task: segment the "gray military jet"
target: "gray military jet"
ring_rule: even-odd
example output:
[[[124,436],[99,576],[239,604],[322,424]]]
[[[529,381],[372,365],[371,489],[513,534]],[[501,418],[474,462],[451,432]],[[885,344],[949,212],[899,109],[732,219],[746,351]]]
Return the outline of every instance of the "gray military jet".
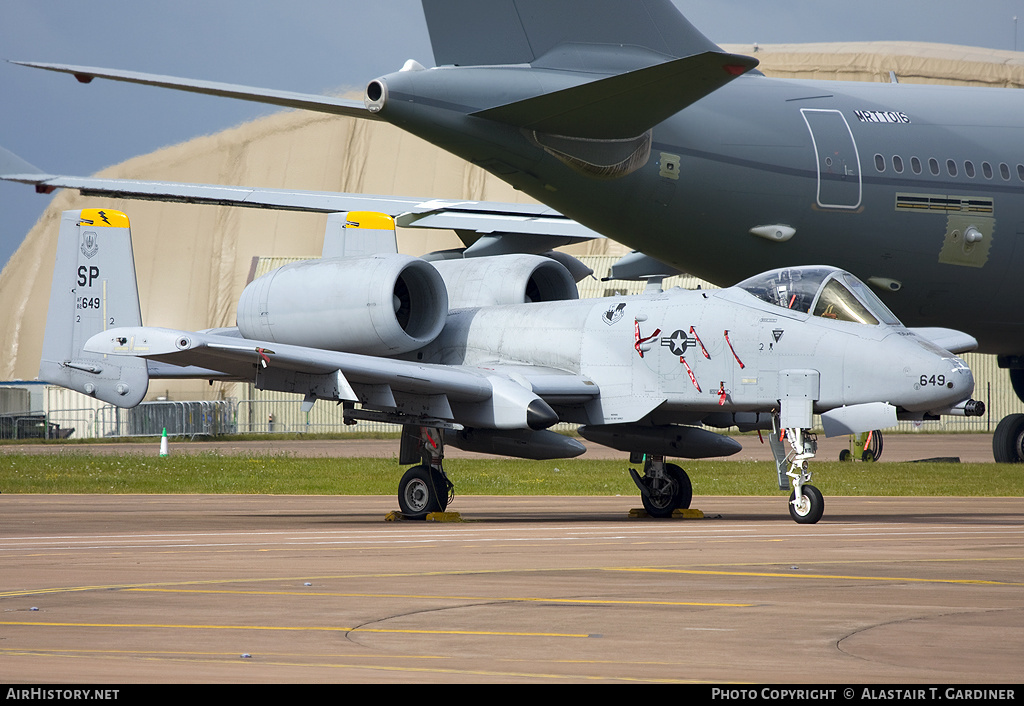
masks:
[[[539,253],[557,242],[603,234],[646,254],[640,265],[650,275],[669,266],[726,286],[765,269],[826,262],[859,275],[910,326],[948,326],[974,335],[982,352],[998,354],[1019,397],[1024,400],[1024,283],[1020,223],[1024,222],[1024,113],[1021,94],[1014,90],[770,79],[756,72],[756,59],[725,53],[690,24],[668,0],[422,0],[437,66],[429,69],[411,60],[398,72],[369,81],[363,102],[89,67],[35,63],[26,65],[74,74],[83,83],[99,77],[390,122],[486,169],[551,207],[451,202],[59,177],[30,168],[0,168],[7,178],[35,184],[37,189],[76,188],[91,194],[329,212],[357,209],[382,210],[400,218],[400,224],[486,232],[466,256],[533,248]],[[1011,415],[1001,422],[992,440],[997,461],[1024,461],[1024,415]]]
[[[690,504],[693,489],[685,471],[664,457],[699,458],[735,454],[740,444],[697,425],[769,430],[782,490],[792,486],[789,509],[797,523],[816,523],[823,514],[824,499],[810,481],[808,462],[816,454],[811,415],[820,413],[827,436],[892,426],[898,420],[981,414],[984,406],[971,399],[973,376],[962,360],[936,344],[970,349],[976,341],[953,330],[908,331],[865,284],[844,270],[822,266],[784,268],[756,276],[727,289],[650,291],[642,295],[580,300],[570,270],[551,258],[521,253],[433,262],[396,253],[393,220],[384,214],[350,213],[330,219],[323,258],[288,264],[249,283],[238,302],[236,328],[190,331],[142,326],[128,216],[115,210],[66,211],[62,217],[39,377],[125,408],[143,400],[150,378],[187,377],[245,380],[263,389],[302,394],[309,408],[319,399],[344,404],[346,418],[383,420],[404,425],[401,462],[417,464],[405,473],[397,493],[402,513],[416,519],[446,508],[452,486],[443,469],[444,445],[532,459],[574,457],[586,450],[577,440],[549,430],[559,420],[578,424],[583,437],[628,452],[645,472],[630,470],[649,515],[666,516]]]

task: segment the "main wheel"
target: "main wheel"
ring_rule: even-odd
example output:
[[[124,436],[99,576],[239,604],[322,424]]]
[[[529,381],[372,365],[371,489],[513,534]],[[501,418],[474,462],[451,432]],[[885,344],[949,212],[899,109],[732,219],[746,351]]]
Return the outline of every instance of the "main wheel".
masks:
[[[642,502],[648,515],[655,517],[670,517],[676,508],[689,508],[692,500],[692,484],[687,474],[682,468],[674,464],[664,464],[666,478],[656,479],[645,475],[644,479],[649,492],[641,495]]]
[[[996,462],[1001,463],[1019,463],[1024,462],[1024,414],[1017,413],[1006,416],[999,423],[993,437],[993,455]]]
[[[399,485],[398,499],[402,515],[409,519],[425,519],[428,514],[434,512],[443,512],[447,506],[448,496],[447,480],[442,473],[424,465],[419,465],[411,468],[403,475]]]
[[[794,521],[801,524],[815,524],[822,518],[824,507],[824,500],[820,491],[815,486],[804,484],[802,488],[802,502],[798,505],[794,504],[795,492],[791,493],[789,507],[790,514]]]
[[[1008,371],[1013,390],[1019,399],[1024,400],[1024,368],[1012,368]]]

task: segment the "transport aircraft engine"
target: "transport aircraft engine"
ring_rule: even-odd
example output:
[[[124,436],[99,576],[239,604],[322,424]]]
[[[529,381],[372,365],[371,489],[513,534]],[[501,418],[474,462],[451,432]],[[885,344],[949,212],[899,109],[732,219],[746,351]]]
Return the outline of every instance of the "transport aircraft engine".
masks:
[[[244,289],[237,308],[237,323],[240,333],[246,338],[369,355],[397,355],[418,349],[432,342],[442,330],[448,311],[448,296],[440,274],[429,263],[404,255],[388,254],[368,257],[311,260],[288,264],[256,279]]]
[[[536,255],[508,255],[436,261],[432,262],[443,278],[448,293],[450,308],[458,308],[573,300],[579,298],[577,286],[568,269],[560,263],[547,257]]]

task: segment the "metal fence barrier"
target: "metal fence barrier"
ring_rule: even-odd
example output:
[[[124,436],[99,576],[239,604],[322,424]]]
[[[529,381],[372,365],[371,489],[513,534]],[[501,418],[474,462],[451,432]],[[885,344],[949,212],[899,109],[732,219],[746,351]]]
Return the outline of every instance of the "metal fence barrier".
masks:
[[[0,439],[31,439],[35,438],[54,439],[66,438],[74,432],[74,428],[63,428],[59,425],[48,421],[44,414],[19,413],[0,415]]]
[[[235,404],[233,400],[172,402],[168,401],[145,402],[130,410],[109,406],[98,408],[96,417],[97,436],[109,437],[132,436],[160,436],[165,429],[169,436],[211,436],[237,433],[238,429],[235,417]]]
[[[85,402],[98,402],[94,407],[81,407],[82,401],[61,395],[46,404],[46,411],[14,412],[0,415],[0,439],[61,438],[111,438],[137,436],[160,436],[165,428],[169,435],[191,437],[230,434],[283,433],[302,434],[325,433],[399,433],[400,425],[363,421],[353,425],[345,424],[343,407],[321,399],[309,412],[302,411],[302,397],[280,394],[270,398],[238,400],[234,398],[209,401],[163,401],[145,402],[133,409],[121,409],[83,397]],[[916,433],[949,433],[992,432],[1003,415],[1021,409],[1020,401],[1003,399],[1013,391],[995,390],[990,382],[976,388],[975,398],[986,402],[986,414],[980,418],[945,417],[941,420],[921,423],[902,422],[891,432]],[[559,431],[572,429],[575,425],[559,424],[555,429]]]
[[[301,411],[302,399],[290,395],[290,399],[254,399],[242,400],[237,403],[237,433],[397,433],[401,431],[401,425],[380,422],[360,421],[352,425],[344,423],[342,406],[319,400],[309,412]]]

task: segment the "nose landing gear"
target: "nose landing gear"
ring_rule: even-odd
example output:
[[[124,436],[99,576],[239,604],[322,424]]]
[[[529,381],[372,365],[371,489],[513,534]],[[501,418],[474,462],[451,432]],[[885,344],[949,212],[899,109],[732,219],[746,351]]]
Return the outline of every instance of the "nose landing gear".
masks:
[[[791,483],[793,488],[789,501],[789,512],[794,521],[801,524],[815,524],[823,517],[824,506],[823,494],[814,486],[809,484],[811,473],[808,469],[808,463],[816,454],[817,447],[816,436],[805,429],[791,428],[785,429],[784,434],[778,428],[778,417],[776,417],[770,444],[774,455],[778,471],[780,489],[787,490]]]

